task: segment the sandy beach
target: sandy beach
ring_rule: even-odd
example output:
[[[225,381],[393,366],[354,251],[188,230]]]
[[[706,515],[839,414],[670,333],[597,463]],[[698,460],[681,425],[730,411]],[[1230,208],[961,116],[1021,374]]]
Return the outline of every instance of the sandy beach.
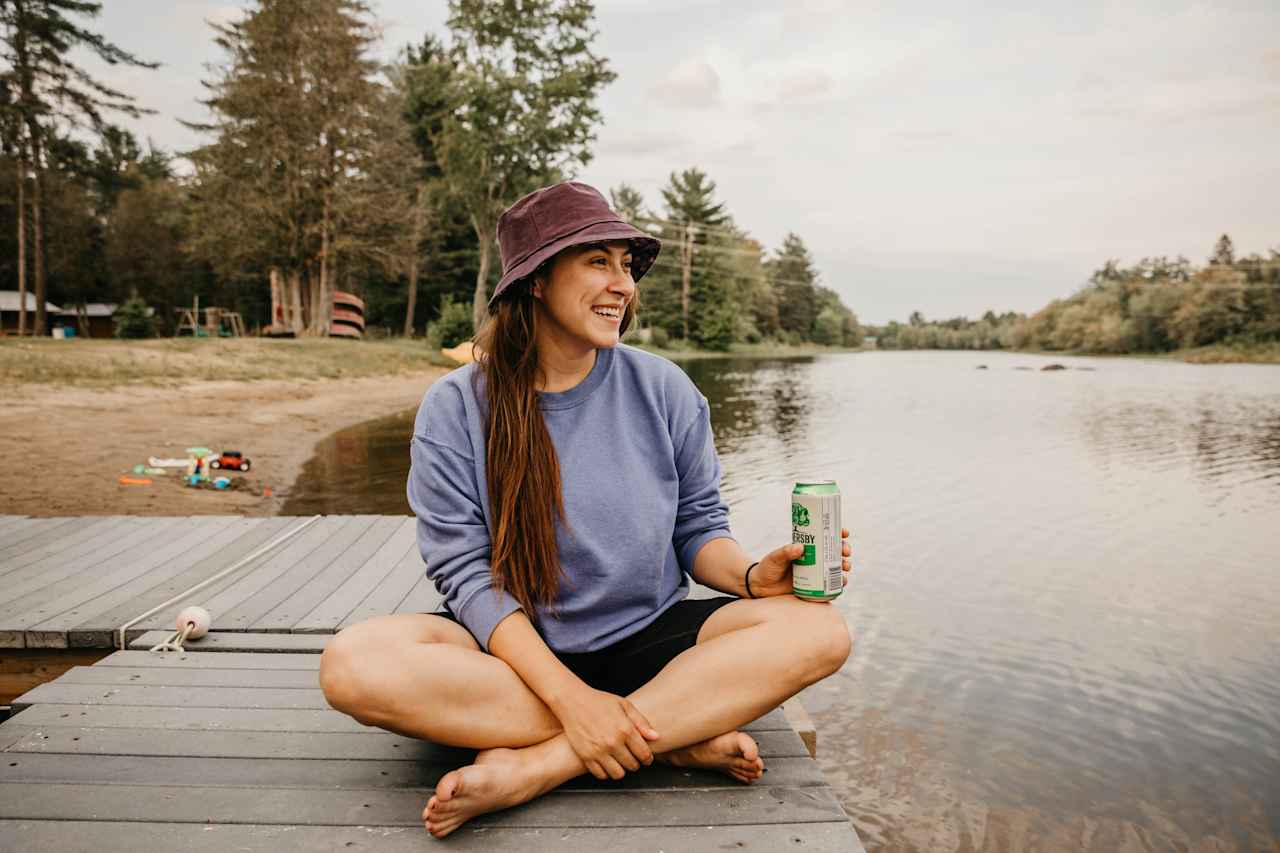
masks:
[[[315,380],[201,381],[170,387],[127,385],[104,389],[25,383],[7,386],[0,412],[0,513],[36,516],[75,515],[186,515],[229,514],[265,516],[277,514],[289,489],[319,440],[341,428],[416,407],[429,384],[448,371],[440,367],[387,376]],[[240,451],[252,461],[248,474],[230,473],[234,486],[226,490],[184,487],[180,468],[164,476],[133,474],[134,466],[154,457],[181,457],[193,446]],[[121,476],[150,478],[151,484],[121,484]]]

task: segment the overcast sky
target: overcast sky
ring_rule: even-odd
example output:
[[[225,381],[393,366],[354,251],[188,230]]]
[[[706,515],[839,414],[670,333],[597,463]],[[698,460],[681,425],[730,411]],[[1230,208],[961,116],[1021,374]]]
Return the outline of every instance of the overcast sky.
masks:
[[[929,317],[978,316],[986,309],[1031,311],[1074,291],[1104,259],[1183,254],[1202,264],[1219,234],[1228,232],[1242,253],[1280,247],[1280,2],[1014,2],[932,3],[823,0],[598,0],[599,50],[619,77],[600,100],[604,116],[594,160],[579,177],[603,190],[627,180],[660,212],[659,188],[673,170],[696,166],[709,173],[735,221],[771,249],[793,230],[810,246],[824,281],[866,322],[880,323],[919,310]],[[176,119],[199,119],[203,64],[221,59],[205,19],[227,19],[246,4],[234,0],[107,0],[95,27],[120,46],[164,65],[159,71],[100,69],[101,75],[159,114],[123,123],[166,149],[183,149],[200,141]],[[444,0],[370,0],[384,24],[385,57],[427,32],[444,33]]]

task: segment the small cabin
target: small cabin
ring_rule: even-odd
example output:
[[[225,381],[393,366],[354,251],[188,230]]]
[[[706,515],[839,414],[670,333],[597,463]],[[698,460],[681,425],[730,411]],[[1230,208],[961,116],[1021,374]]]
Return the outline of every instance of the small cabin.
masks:
[[[46,300],[46,333],[57,337],[70,336],[101,338],[111,338],[114,334],[114,314],[118,306],[113,303],[91,303],[63,308]],[[22,303],[19,291],[0,290],[0,332],[17,335],[19,327],[19,309]],[[26,330],[29,335],[34,327],[37,300],[29,290],[25,295],[27,315]],[[63,328],[67,332],[56,332]]]
[[[17,334],[19,330],[19,319],[22,302],[20,297],[25,296],[27,316],[26,329],[29,335],[34,326],[37,302],[32,292],[21,293],[18,291],[0,290],[0,332],[7,334]],[[63,311],[59,306],[46,301],[47,325],[51,328],[54,323],[54,318]]]
[[[56,318],[51,318],[50,325],[74,328],[76,335],[97,338],[110,338],[114,336],[114,314],[118,306],[113,303],[88,303],[82,306],[68,307],[58,312]]]

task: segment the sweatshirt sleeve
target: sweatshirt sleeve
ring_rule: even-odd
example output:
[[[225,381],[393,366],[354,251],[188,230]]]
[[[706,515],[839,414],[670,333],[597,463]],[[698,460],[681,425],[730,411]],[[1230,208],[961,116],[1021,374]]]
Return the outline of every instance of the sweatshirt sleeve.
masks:
[[[491,542],[483,513],[481,492],[477,483],[478,470],[472,458],[416,429],[411,444],[411,467],[407,489],[408,501],[417,518],[417,539],[420,552],[426,564],[426,573],[442,596],[446,605],[486,651],[493,630],[501,620],[521,607],[514,598],[494,588],[490,572]]]
[[[683,571],[691,574],[696,554],[708,541],[718,538],[733,538],[728,522],[728,510],[719,493],[721,470],[713,439],[708,404],[699,394],[696,414],[683,434],[675,437],[675,458],[679,481],[679,496],[673,538],[676,553]]]

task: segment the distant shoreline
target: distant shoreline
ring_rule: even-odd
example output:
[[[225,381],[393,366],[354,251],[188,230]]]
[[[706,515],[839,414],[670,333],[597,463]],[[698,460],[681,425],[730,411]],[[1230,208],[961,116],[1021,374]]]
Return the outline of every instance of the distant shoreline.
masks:
[[[627,340],[623,342],[674,361],[721,358],[787,358],[834,354],[875,351],[871,349],[827,346],[815,344],[788,345],[782,344],[733,344],[728,351],[709,350],[690,347],[658,347]]]
[[[863,352],[938,352],[1003,353],[1049,357],[1070,357],[1112,359],[1126,358],[1180,361],[1193,364],[1280,364],[1280,341],[1270,344],[1239,346],[1219,344],[1189,349],[1182,349],[1165,352],[1102,353],[1098,352],[992,348],[988,349],[912,348],[864,348]]]

